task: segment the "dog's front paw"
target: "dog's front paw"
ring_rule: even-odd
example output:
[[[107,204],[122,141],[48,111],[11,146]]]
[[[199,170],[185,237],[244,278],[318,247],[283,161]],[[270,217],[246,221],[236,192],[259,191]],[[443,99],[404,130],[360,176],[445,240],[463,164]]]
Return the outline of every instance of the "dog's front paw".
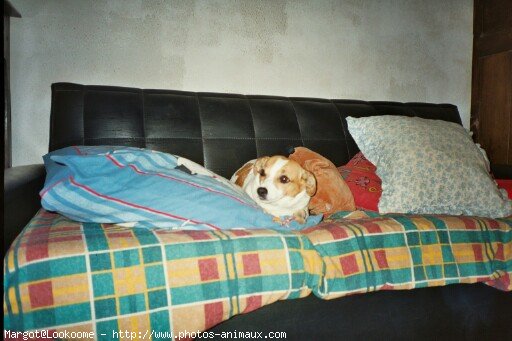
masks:
[[[308,215],[306,210],[301,210],[294,213],[293,216],[296,222],[300,224],[304,224],[306,221]]]
[[[295,221],[300,224],[304,224],[306,221],[307,220],[302,217],[295,217]]]

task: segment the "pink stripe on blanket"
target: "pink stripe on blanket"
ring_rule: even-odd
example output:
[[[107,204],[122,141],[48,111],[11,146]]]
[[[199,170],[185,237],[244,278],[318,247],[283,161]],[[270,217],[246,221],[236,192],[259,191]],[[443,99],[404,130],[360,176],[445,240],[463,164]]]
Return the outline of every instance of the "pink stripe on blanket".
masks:
[[[153,209],[149,207],[142,206],[137,204],[127,202],[120,199],[115,198],[105,195],[99,193],[87,186],[76,182],[73,177],[70,177],[70,183],[85,190],[94,195],[110,201],[120,203],[124,205],[133,207],[148,211],[154,213],[162,215],[187,222],[187,221],[196,224],[203,224],[217,230],[221,230],[220,228],[212,224],[207,223],[190,219]]]
[[[76,146],[71,146],[74,148],[78,155],[83,155],[82,151]]]
[[[65,180],[69,179],[70,177],[68,178],[63,178],[58,181],[54,183],[49,187],[44,190],[44,191],[40,193],[40,198],[42,199],[48,192],[50,190],[57,185]]]
[[[225,196],[235,200],[241,203],[246,206],[252,207],[253,208],[257,208],[257,206],[247,203],[240,199],[234,196],[212,189],[207,187],[201,186],[191,182],[181,179],[176,178],[171,176],[155,172],[151,172],[143,171],[134,165],[131,164],[127,166],[132,168],[136,173],[143,175],[155,175],[164,178],[180,182],[185,183],[194,187],[202,189],[207,191]],[[120,168],[122,168],[126,166],[122,164],[110,154],[107,154],[106,157],[110,160],[117,166]]]

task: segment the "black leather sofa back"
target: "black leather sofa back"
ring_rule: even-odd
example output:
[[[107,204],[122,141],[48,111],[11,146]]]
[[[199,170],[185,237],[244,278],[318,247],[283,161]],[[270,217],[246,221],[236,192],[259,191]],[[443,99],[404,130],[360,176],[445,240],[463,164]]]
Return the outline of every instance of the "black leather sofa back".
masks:
[[[450,104],[408,103],[390,102],[370,102],[355,100],[337,100],[212,93],[201,93],[167,90],[149,90],[121,87],[54,83],[52,87],[51,125],[49,151],[72,145],[124,145],[148,148],[180,155],[202,164],[213,171],[228,177],[246,161],[263,155],[286,154],[291,147],[304,146],[317,151],[331,160],[338,166],[346,163],[359,150],[347,130],[345,117],[350,116],[393,115],[404,115],[443,120],[461,123],[457,107]]]

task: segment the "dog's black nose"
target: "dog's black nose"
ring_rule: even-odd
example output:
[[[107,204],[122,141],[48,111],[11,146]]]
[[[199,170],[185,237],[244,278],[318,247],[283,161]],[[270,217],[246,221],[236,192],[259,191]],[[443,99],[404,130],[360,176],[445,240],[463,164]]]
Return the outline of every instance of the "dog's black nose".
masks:
[[[257,193],[260,198],[265,199],[267,195],[268,192],[266,188],[262,187],[258,187],[260,188],[257,188]]]

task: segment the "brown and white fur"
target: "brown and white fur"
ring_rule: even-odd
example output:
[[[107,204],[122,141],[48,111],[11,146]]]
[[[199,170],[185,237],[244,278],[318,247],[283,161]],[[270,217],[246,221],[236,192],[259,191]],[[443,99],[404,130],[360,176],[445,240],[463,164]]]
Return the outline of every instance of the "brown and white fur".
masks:
[[[259,205],[267,212],[273,215],[277,221],[279,216],[293,216],[297,222],[303,224],[309,215],[308,208],[309,201],[316,191],[316,179],[312,173],[302,168],[298,163],[283,156],[274,156],[270,157],[266,156],[261,158],[249,161],[243,166],[235,172],[230,181],[238,185]]]

